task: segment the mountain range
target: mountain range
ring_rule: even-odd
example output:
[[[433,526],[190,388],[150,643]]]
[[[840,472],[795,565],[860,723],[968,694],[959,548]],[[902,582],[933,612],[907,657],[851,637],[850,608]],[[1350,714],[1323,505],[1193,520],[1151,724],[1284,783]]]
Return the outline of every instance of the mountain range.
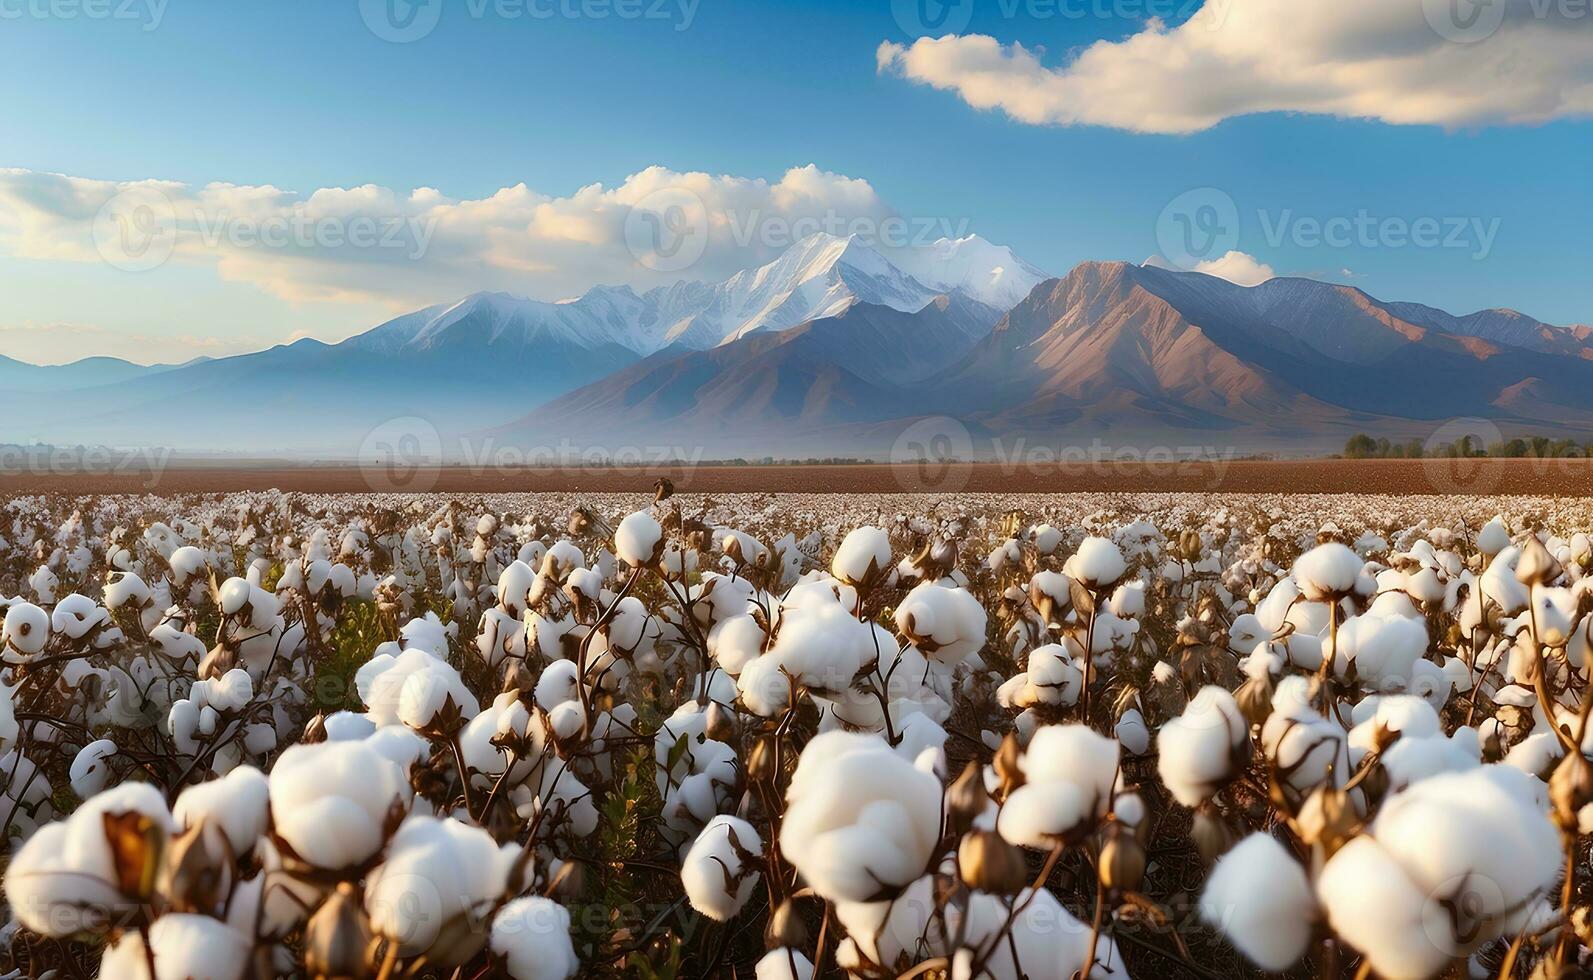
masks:
[[[1553,326],[1508,309],[1457,316],[1422,304],[1381,301],[1351,286],[1284,277],[1246,288],[1212,276],[1119,262],[1084,262],[1062,278],[1049,278],[1005,248],[973,236],[917,249],[879,249],[859,239],[814,234],[766,264],[717,283],[683,282],[638,293],[627,287],[596,287],[574,300],[551,303],[485,292],[401,316],[335,345],[307,339],[254,354],[145,368],[101,357],[49,369],[0,358],[0,407],[19,436],[44,440],[351,457],[372,429],[395,418],[416,417],[437,430],[443,446],[588,446],[596,455],[664,445],[707,456],[885,455],[913,420],[948,415],[979,438],[1023,437],[1054,445],[1126,445],[1300,451],[1334,448],[1351,432],[1423,438],[1452,417],[1485,417],[1505,433],[1593,434],[1593,328]]]

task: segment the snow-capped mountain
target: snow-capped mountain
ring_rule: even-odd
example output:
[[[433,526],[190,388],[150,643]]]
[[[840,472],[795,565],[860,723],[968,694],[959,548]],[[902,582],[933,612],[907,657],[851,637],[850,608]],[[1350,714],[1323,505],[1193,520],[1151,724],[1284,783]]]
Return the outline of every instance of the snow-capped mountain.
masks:
[[[939,296],[954,294],[995,310],[997,316],[1021,300],[1045,276],[1007,250],[976,237],[941,241],[924,248],[891,250],[888,256],[859,238],[815,234],[799,241],[774,260],[715,284],[686,281],[638,294],[628,286],[597,286],[572,301],[544,302],[501,293],[476,293],[459,301],[406,314],[346,342],[355,348],[383,353],[437,350],[473,345],[521,348],[546,342],[592,350],[612,345],[645,357],[672,345],[702,351],[754,333],[788,329],[810,321],[836,316],[858,302],[911,313],[922,309]]]
[[[1018,257],[1010,248],[993,244],[975,234],[958,239],[943,238],[926,247],[894,249],[886,253],[894,264],[920,282],[942,293],[958,292],[1001,311],[1010,310],[1030,294],[1036,285],[1048,278],[1047,274]]]

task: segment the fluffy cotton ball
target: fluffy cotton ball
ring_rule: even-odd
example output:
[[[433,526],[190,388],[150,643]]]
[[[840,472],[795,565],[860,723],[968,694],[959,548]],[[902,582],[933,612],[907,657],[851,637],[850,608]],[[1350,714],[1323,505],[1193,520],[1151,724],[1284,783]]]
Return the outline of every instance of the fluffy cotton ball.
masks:
[[[1125,573],[1127,565],[1120,549],[1109,539],[1091,536],[1084,539],[1077,552],[1064,564],[1064,571],[1068,576],[1090,588],[1097,588],[1117,582]]]
[[[402,815],[411,800],[411,789],[400,767],[362,741],[293,745],[283,752],[269,774],[269,795],[275,833],[294,855],[313,866],[329,870],[349,868],[367,861],[382,848],[396,813]]]
[[[1294,564],[1292,574],[1303,595],[1310,601],[1331,601],[1354,591],[1359,576],[1364,566],[1363,560],[1344,544],[1329,542],[1317,546],[1299,557]]]
[[[1303,955],[1309,943],[1316,913],[1316,902],[1303,867],[1272,836],[1257,832],[1239,843],[1215,864],[1202,894],[1201,918],[1221,930],[1232,944],[1265,971],[1283,972]]]
[[[506,904],[492,920],[489,941],[491,952],[503,962],[512,980],[567,980],[578,972],[580,965],[570,937],[571,921],[568,910],[550,899],[532,896],[516,899]]]
[[[1244,750],[1248,748],[1249,724],[1244,718],[1232,694],[1214,685],[1203,688],[1189,703],[1182,715],[1165,723],[1157,737],[1159,752],[1158,771],[1164,783],[1177,800],[1187,806],[1197,806],[1238,773]]]
[[[1071,839],[1094,826],[1110,809],[1112,788],[1117,772],[1119,748],[1116,741],[1101,736],[1082,724],[1043,726],[1035,732],[1019,762],[1026,783],[1013,791],[1001,808],[997,829],[1009,842],[1038,849],[1048,849],[1059,840]]]
[[[663,539],[663,529],[657,520],[647,511],[638,511],[629,515],[621,521],[615,533],[615,549],[617,557],[631,567],[638,568],[650,565],[657,555]]]
[[[782,853],[818,893],[834,900],[867,901],[886,888],[902,886],[922,875],[940,835],[941,783],[903,758],[878,736],[832,731],[813,738],[802,752],[787,793],[788,808],[778,838]]]
[[[864,526],[850,531],[836,551],[831,564],[832,574],[841,581],[860,588],[865,588],[873,584],[891,566],[892,550],[888,532],[878,527]]]
[[[740,912],[755,891],[761,875],[751,864],[762,852],[761,838],[749,822],[733,816],[719,814],[709,821],[687,852],[681,863],[681,880],[692,907],[715,921],[726,921]]]

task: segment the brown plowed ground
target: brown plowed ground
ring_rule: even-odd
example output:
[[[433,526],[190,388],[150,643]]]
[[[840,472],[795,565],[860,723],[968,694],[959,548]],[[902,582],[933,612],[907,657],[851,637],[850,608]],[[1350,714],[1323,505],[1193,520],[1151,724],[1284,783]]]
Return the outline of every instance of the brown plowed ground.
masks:
[[[160,471],[0,473],[0,497],[28,494],[206,493],[270,489],[333,493],[380,491],[464,493],[509,492],[618,492],[647,490],[659,475],[671,477],[679,491],[705,493],[885,493],[908,492],[947,493],[1189,492],[1593,495],[1593,459],[1361,460],[1318,459],[1310,460],[1182,461],[1014,465],[1004,464],[924,464],[700,465],[693,467],[482,469],[462,467],[401,471],[345,466],[288,465],[279,463],[171,467]]]

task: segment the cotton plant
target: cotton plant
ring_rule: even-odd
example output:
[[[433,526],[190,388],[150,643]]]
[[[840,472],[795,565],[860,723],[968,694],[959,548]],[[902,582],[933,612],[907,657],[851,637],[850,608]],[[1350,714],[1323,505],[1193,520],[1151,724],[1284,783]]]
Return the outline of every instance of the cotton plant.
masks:
[[[1584,849],[1593,825],[1589,512],[1577,501],[1151,496],[877,498],[677,494],[662,480],[647,495],[233,495],[222,498],[19,498],[0,504],[0,818],[6,827],[8,936],[34,952],[34,973],[125,975],[232,975],[268,962],[278,974],[561,977],[668,965],[689,976],[716,954],[753,976],[1155,976],[1227,943],[1223,968],[1428,976],[1448,970],[1570,972],[1587,968]],[[670,917],[597,921],[584,910],[636,893],[664,899]],[[1195,917],[1119,945],[1130,919],[1169,917],[1181,894],[1199,898]],[[0,946],[0,973],[26,968]]]

